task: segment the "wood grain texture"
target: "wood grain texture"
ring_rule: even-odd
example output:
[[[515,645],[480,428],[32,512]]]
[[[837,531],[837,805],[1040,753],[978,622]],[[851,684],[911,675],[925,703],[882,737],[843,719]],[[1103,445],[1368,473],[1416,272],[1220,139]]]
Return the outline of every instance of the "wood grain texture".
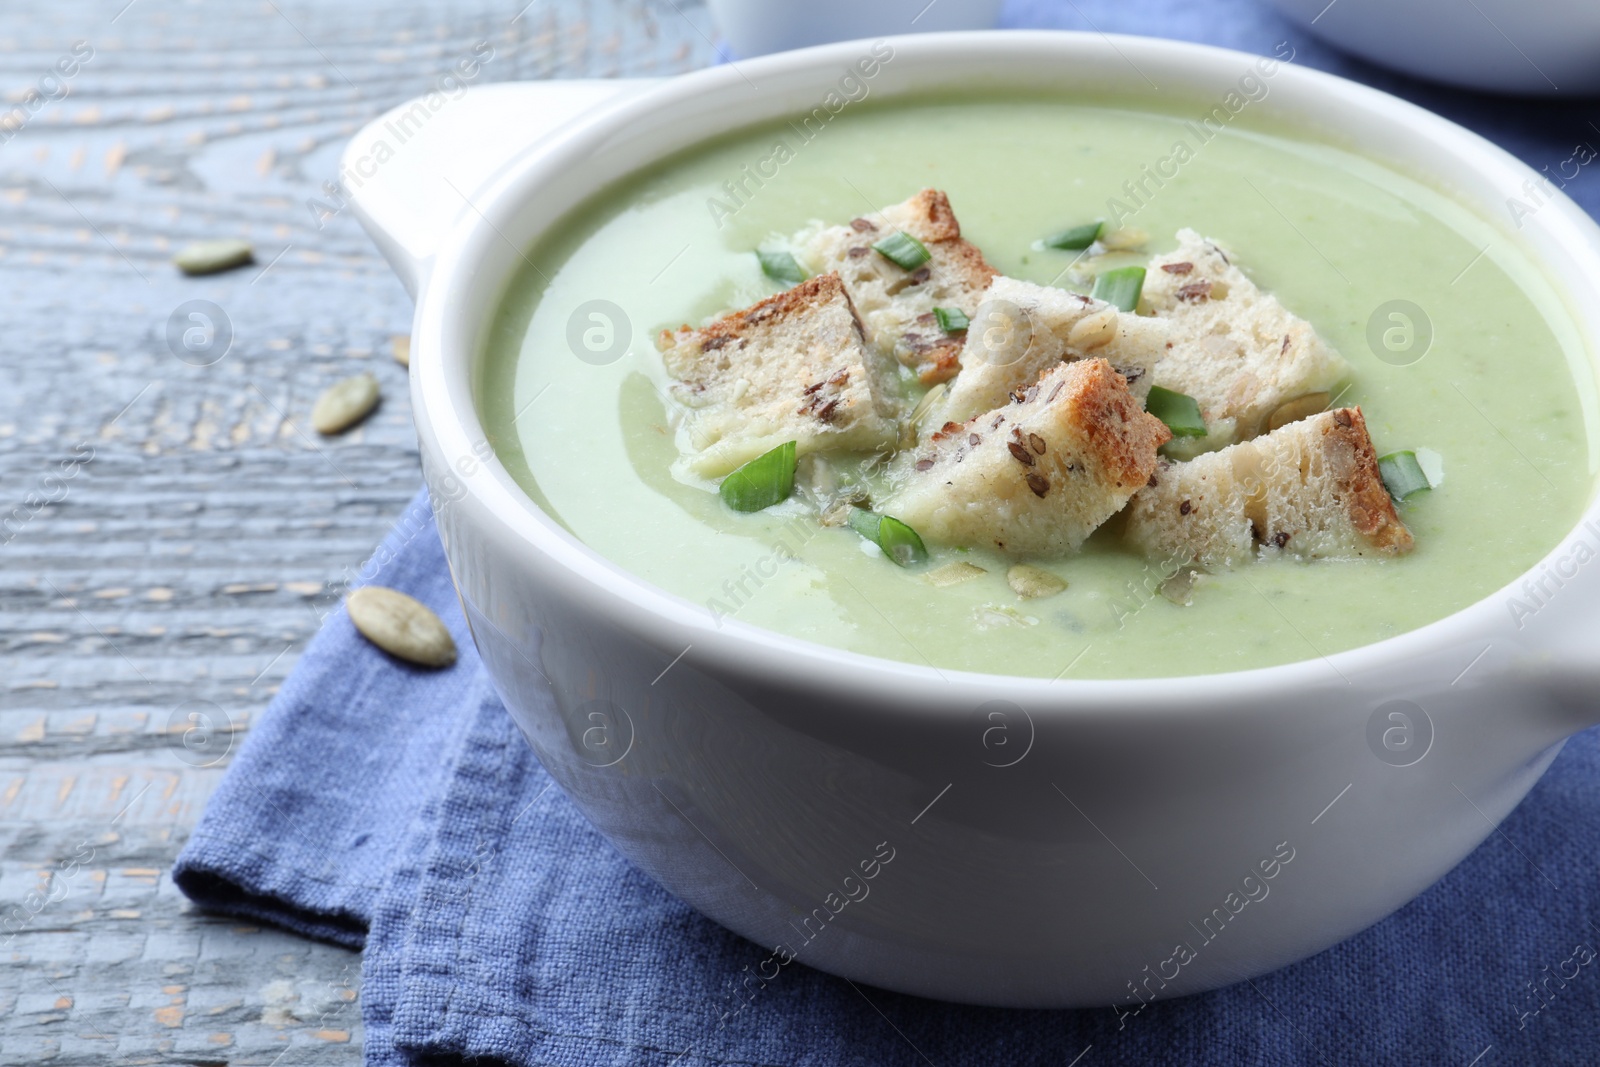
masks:
[[[391,346],[410,329],[411,303],[352,219],[340,214],[320,225],[305,203],[333,178],[341,145],[362,123],[415,94],[483,39],[496,49],[480,80],[669,74],[707,63],[710,23],[699,2],[664,0],[509,0],[195,3],[61,0],[9,9],[0,32],[0,534],[0,1063],[347,1064],[360,1061],[359,956],[261,927],[196,913],[174,889],[166,872],[241,738],[362,562],[421,482],[404,381]],[[366,369],[379,377],[384,401],[362,428],[328,442],[309,431],[310,404],[329,383]],[[221,307],[234,337],[223,358],[179,360],[168,343],[168,318],[196,298]],[[224,235],[254,242],[257,265],[209,278],[183,279],[168,261],[181,242]],[[46,74],[81,41],[93,52],[61,92]],[[27,121],[5,126],[4,108],[21,106]],[[54,98],[29,111],[30,88]]]

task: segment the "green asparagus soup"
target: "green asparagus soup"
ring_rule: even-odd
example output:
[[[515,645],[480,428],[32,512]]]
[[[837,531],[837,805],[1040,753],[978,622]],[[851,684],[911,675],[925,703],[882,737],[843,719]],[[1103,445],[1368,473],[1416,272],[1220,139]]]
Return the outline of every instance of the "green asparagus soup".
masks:
[[[1202,141],[1190,115],[1155,113],[1132,103],[973,98],[853,105],[820,132],[785,123],[733,133],[602,192],[535,248],[502,299],[477,375],[478,402],[493,448],[533,500],[593,549],[649,582],[727,618],[852,651],[943,668],[1048,677],[1098,678],[1171,676],[1261,667],[1327,655],[1401,633],[1463,608],[1527,570],[1572,527],[1589,497],[1596,463],[1596,395],[1587,351],[1555,288],[1512,237],[1443,193],[1349,151],[1236,121]],[[1230,247],[1241,266],[1343,355],[1354,371],[1338,405],[1362,407],[1378,454],[1413,448],[1438,457],[1433,486],[1398,505],[1416,543],[1408,556],[1340,561],[1271,560],[1202,576],[1180,596],[1160,568],[1126,549],[1110,523],[1070,557],[1036,563],[1067,583],[1055,596],[1022,598],[1007,581],[1008,561],[983,550],[930,546],[927,563],[898,567],[849,525],[827,528],[798,496],[757,512],[738,512],[677,465],[676,408],[654,339],[661,329],[697,324],[781,290],[752,251],[815,220],[839,224],[930,186],[946,191],[966,236],[1003,275],[1081,289],[1075,251],[1047,248],[1039,239],[1115,212],[1120,227],[1148,233],[1147,252],[1165,253],[1188,226]],[[955,561],[984,569],[960,584],[938,586],[927,576]],[[901,385],[909,404],[922,389],[908,374]]]

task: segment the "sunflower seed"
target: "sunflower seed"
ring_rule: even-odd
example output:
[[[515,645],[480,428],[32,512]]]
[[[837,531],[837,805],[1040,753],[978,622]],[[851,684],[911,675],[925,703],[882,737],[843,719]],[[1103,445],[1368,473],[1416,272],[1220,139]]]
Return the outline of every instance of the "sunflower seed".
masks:
[[[1067,582],[1051,572],[1026,564],[1016,564],[1007,571],[1007,581],[1017,595],[1025,599],[1048,597],[1058,594],[1067,588]]]
[[[457,650],[452,637],[436,614],[410,596],[382,586],[364,586],[350,593],[345,602],[349,617],[359,632],[376,646],[401,659],[427,667],[448,667],[456,662]]]
[[[311,415],[313,427],[322,435],[334,435],[351,428],[369,415],[379,401],[379,388],[376,378],[369,372],[340,381],[327,389],[316,402]]]
[[[173,256],[172,262],[185,274],[190,276],[212,274],[248,264],[254,261],[252,245],[248,242],[237,239],[221,239],[195,242],[186,246]]]

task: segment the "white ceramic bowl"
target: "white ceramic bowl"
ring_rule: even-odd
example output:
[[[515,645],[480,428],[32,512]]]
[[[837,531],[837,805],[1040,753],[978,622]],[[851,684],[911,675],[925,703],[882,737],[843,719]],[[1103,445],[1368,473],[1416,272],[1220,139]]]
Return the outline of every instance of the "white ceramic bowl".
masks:
[[[1271,0],[1285,15],[1336,45],[1373,62],[1415,76],[1470,88],[1521,94],[1578,96],[1600,92],[1600,2],[1585,0],[1332,0]]]
[[[709,615],[606,561],[541,512],[486,449],[469,382],[493,311],[524,249],[605,183],[714,134],[807,107],[865,47],[859,42],[779,55],[650,85],[477,88],[432,120],[429,146],[395,158],[357,201],[358,212],[418,296],[410,374],[421,450],[446,552],[479,650],[507,705],[556,781],[621,851],[680,898],[763,947],[761,974],[778,981],[786,957],[877,986],[954,1000],[1011,1006],[1123,1005],[1225,985],[1318,952],[1389,914],[1443,875],[1479,843],[1535,782],[1568,734],[1600,719],[1600,672],[1591,635],[1600,606],[1600,566],[1579,566],[1600,540],[1599,507],[1533,573],[1542,607],[1519,622],[1513,586],[1433,625],[1329,658],[1240,673],[1141,681],[1054,681],[964,673],[860,656]],[[1169,102],[1219,98],[1255,60],[1237,53],[1159,40],[1032,32],[900,38],[873,91],[883,97],[976,84],[1059,91],[1149,93],[1148,76]],[[1276,74],[1265,111],[1438,181],[1491,218],[1533,172],[1480,138],[1418,108],[1343,80],[1288,65]],[[1592,351],[1600,349],[1600,228],[1559,196],[1528,220],[1519,238],[1560,282]],[[583,115],[553,135],[541,119],[564,108]],[[370,152],[382,119],[353,143],[346,162]],[[461,218],[439,228],[442,202]]]

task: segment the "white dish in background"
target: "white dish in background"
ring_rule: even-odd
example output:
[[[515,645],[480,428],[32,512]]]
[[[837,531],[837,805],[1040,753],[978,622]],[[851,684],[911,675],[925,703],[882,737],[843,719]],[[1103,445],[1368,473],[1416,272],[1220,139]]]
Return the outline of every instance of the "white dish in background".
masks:
[[[997,24],[1002,0],[797,0],[708,0],[708,6],[718,29],[738,59],[839,41],[926,32],[990,29]]]
[[[631,574],[578,541],[533,502],[486,445],[471,378],[502,293],[534,243],[609,182],[727,131],[810,108],[869,43],[855,42],[757,59],[650,84],[614,85],[617,95],[554,132],[551,117],[605,96],[605,84],[532,83],[471,90],[430,121],[426,147],[393,157],[353,198],[356,213],[418,298],[410,376],[420,450],[451,572],[486,668],[545,767],[584,814],[632,861],[685,902],[754,942],[752,964],[781,969],[774,945],[799,944],[799,962],[877,986],[950,1000],[1021,1007],[1133,1004],[1130,992],[1243,883],[1287,855],[1270,896],[1151,994],[1166,998],[1230,984],[1317,953],[1392,913],[1462,861],[1527,794],[1569,735],[1600,720],[1600,660],[1593,637],[1600,610],[1600,567],[1576,567],[1600,534],[1600,501],[1526,578],[1561,576],[1559,592],[1528,618],[1508,610],[1525,579],[1435,623],[1359,649],[1267,669],[1181,678],[1053,681],[928,668],[828,648],[708,612]],[[979,85],[1090,96],[1147,95],[1170,102],[1221,98],[1257,58],[1180,42],[1074,33],[989,32],[901,37],[872,90],[883,99]],[[1425,110],[1340,78],[1285,63],[1260,107],[1264,119],[1309,129],[1441,185],[1491,220],[1534,172],[1489,142]],[[1600,350],[1600,227],[1566,197],[1554,193],[1513,238],[1556,279],[1591,354]],[[1003,765],[985,745],[993,701],[1009,702],[1027,758]],[[814,941],[801,941],[800,924],[843,891],[853,899]],[[353,139],[346,165],[371,157],[387,134],[382,117]],[[1401,726],[1399,712],[1420,756],[1373,740]],[[881,877],[863,894],[858,871],[876,863]]]
[[[1577,96],[1600,93],[1600,0],[1331,0],[1271,0],[1287,16],[1337,46],[1369,61],[1414,76],[1472,89],[1519,94]]]

